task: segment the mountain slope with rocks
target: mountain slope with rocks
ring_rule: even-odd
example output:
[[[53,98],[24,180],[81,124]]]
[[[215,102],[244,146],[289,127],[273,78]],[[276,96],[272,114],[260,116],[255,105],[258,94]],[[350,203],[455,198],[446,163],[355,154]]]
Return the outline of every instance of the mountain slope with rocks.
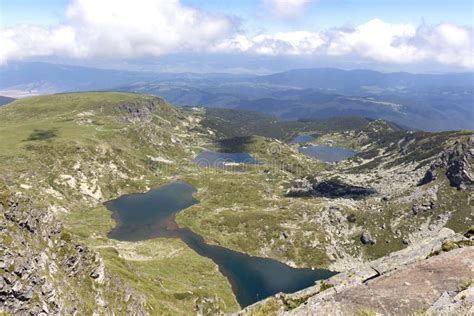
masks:
[[[21,99],[0,108],[0,180],[3,194],[2,207],[2,298],[0,310],[12,313],[47,310],[51,313],[110,313],[127,312],[127,305],[139,314],[174,314],[236,312],[240,309],[229,283],[212,260],[200,256],[179,239],[159,238],[134,242],[117,241],[107,236],[116,223],[103,203],[129,193],[143,192],[175,180],[186,181],[197,189],[195,196],[200,202],[176,215],[177,224],[202,236],[206,242],[250,255],[275,259],[294,267],[326,268],[344,273],[369,262],[405,248],[421,246],[448,228],[458,233],[465,231],[474,220],[472,205],[472,131],[436,133],[410,132],[386,121],[349,117],[336,119],[283,122],[266,117],[243,113],[232,122],[233,113],[199,108],[175,108],[158,97],[127,93],[102,92],[62,94]],[[290,139],[299,134],[315,136],[312,144],[344,147],[356,151],[355,157],[336,163],[326,163],[301,154],[299,148],[311,144],[291,144]],[[256,165],[237,164],[233,170],[202,168],[192,161],[200,153],[207,150],[225,152],[247,152],[260,163]],[[54,289],[54,301],[48,294],[50,288]],[[25,245],[33,251],[24,252]]]
[[[333,169],[299,179],[286,193],[290,196],[310,197],[330,201],[332,207],[327,216],[340,223],[337,229],[327,228],[330,239],[337,238],[339,242],[334,244],[333,249],[335,260],[332,267],[340,272],[351,267],[354,263],[383,256],[436,234],[445,226],[460,232],[474,221],[472,202],[473,195],[472,172],[473,134],[469,131],[446,133],[432,133],[401,131],[393,131],[383,121],[374,121],[368,125],[366,129],[357,133],[336,133],[324,135],[317,141],[322,144],[339,144],[356,149],[358,153],[352,158],[336,164]],[[426,181],[427,175],[437,172],[438,177],[430,177],[431,181]]]
[[[28,197],[21,193],[11,193],[4,189],[0,193],[0,230],[2,237],[0,267],[0,305],[3,312],[15,314],[73,314],[78,312],[89,313],[132,312],[138,314],[144,313],[144,298],[129,287],[123,287],[120,281],[106,273],[102,258],[82,244],[73,241],[52,213],[37,207]]]

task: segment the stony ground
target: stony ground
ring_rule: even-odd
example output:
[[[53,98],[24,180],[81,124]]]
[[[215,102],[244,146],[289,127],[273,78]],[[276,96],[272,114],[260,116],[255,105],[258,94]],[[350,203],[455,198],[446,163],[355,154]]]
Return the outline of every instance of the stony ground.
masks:
[[[0,310],[7,313],[18,314],[73,314],[77,312],[91,313],[96,312],[106,314],[112,307],[118,312],[133,312],[137,314],[145,313],[144,297],[105,271],[103,259],[84,245],[71,240],[71,237],[56,220],[53,215],[38,207],[27,197],[20,193],[14,194],[0,187],[0,209],[2,216],[0,220],[0,229],[2,240],[0,247]]]
[[[315,286],[294,294],[286,295],[282,294],[247,308],[240,314],[257,315],[355,315],[409,315],[417,313],[424,313],[428,315],[448,314],[459,315],[464,314],[468,315],[474,313],[474,241],[471,235],[462,236],[444,228],[438,237],[428,239],[418,245],[412,246],[383,258],[373,261],[319,283]]]

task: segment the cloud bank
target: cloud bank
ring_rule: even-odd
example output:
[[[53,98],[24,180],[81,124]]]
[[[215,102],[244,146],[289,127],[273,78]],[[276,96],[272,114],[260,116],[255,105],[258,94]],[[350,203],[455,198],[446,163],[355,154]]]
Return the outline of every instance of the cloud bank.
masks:
[[[22,59],[38,56],[48,56],[55,55],[82,58],[109,57],[114,56],[128,58],[133,58],[143,56],[157,56],[178,51],[195,50],[202,50],[212,43],[232,34],[236,24],[231,18],[223,16],[216,16],[191,8],[184,6],[177,0],[73,0],[67,9],[64,23],[51,28],[44,28],[27,25],[23,25],[12,28],[0,30],[0,63],[12,59]]]
[[[472,28],[459,26],[451,24],[442,24],[431,26],[423,24],[417,27],[410,24],[391,24],[378,19],[374,19],[368,22],[352,28],[339,28],[318,32],[282,32],[271,34],[263,34],[251,37],[243,35],[237,35],[230,39],[225,40],[213,47],[213,51],[222,52],[227,51],[271,55],[303,55],[326,56],[355,56],[386,63],[404,64],[428,61],[448,65],[474,68],[474,32]]]
[[[260,34],[251,36],[238,31],[238,25],[232,17],[211,14],[182,5],[179,0],[120,0],[73,0],[67,9],[63,23],[49,28],[30,25],[22,25],[0,30],[0,64],[13,60],[22,60],[46,56],[53,56],[73,58],[120,58],[129,59],[184,52],[225,53],[234,53],[279,56],[283,55],[328,56],[342,56],[348,58],[361,58],[384,63],[405,64],[424,62],[435,62],[439,64],[474,68],[473,48],[474,42],[474,33],[473,28],[446,23],[437,25],[428,25],[394,24],[375,19],[354,27],[335,28],[316,32],[300,31]],[[301,0],[272,0],[274,7],[292,15],[297,13],[309,2]],[[284,10],[285,3],[294,3],[294,11]]]

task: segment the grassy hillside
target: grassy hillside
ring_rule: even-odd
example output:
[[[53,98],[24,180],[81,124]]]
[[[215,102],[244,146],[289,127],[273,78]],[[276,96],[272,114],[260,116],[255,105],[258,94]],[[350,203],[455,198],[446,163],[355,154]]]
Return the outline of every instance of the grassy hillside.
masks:
[[[185,180],[196,187],[200,202],[177,215],[177,223],[203,236],[206,241],[249,254],[274,258],[295,266],[330,268],[343,271],[355,263],[388,254],[446,225],[460,230],[462,219],[472,219],[467,193],[453,188],[442,174],[436,181],[422,187],[415,186],[438,154],[472,134],[468,131],[437,134],[407,132],[390,123],[359,118],[345,118],[292,122],[280,122],[265,116],[253,117],[253,113],[193,108],[177,109],[157,97],[125,93],[103,92],[50,95],[19,100],[0,108],[0,182],[11,192],[24,192],[47,212],[53,214],[63,223],[72,240],[83,243],[103,257],[106,271],[119,284],[141,297],[144,308],[150,313],[181,314],[203,311],[235,311],[239,309],[228,280],[221,275],[212,261],[199,256],[179,240],[159,238],[140,242],[120,242],[106,237],[116,223],[102,203],[126,193],[142,192],[177,179]],[[353,159],[334,165],[328,165],[300,154],[297,145],[288,145],[287,141],[299,133],[317,135],[315,143],[346,146],[359,152]],[[239,166],[235,171],[202,168],[192,163],[192,159],[203,150],[247,152],[263,164]],[[333,178],[354,185],[374,188],[378,194],[360,200],[307,195],[291,196],[290,191],[310,192],[313,185]],[[412,217],[411,208],[435,198],[438,204],[433,210]],[[359,238],[365,230],[378,240],[373,246],[362,245]],[[456,210],[449,208],[456,203]]]
[[[312,134],[316,136],[334,132],[347,131],[351,130],[355,131],[359,131],[367,127],[368,124],[375,120],[361,117],[338,117],[323,119],[302,119],[295,121],[282,121],[271,115],[258,112],[230,109],[210,108],[206,108],[202,125],[218,131],[221,138],[225,138],[242,137],[255,135],[289,141],[295,136],[301,133],[308,134]],[[389,123],[392,128],[396,130],[403,129],[393,123]]]
[[[150,311],[159,309],[182,313],[195,309],[195,300],[225,311],[237,310],[238,307],[227,280],[219,273],[215,273],[216,267],[213,262],[192,252],[178,240],[157,239],[145,242],[127,243],[110,240],[105,236],[114,224],[109,212],[101,203],[126,193],[142,192],[177,178],[185,179],[197,186],[200,195],[206,194],[197,208],[184,212],[179,224],[189,226],[211,241],[220,230],[228,226],[231,221],[221,217],[216,225],[205,225],[200,221],[188,220],[194,211],[214,222],[215,198],[221,196],[219,207],[235,206],[231,195],[221,195],[223,189],[236,186],[243,188],[249,178],[258,185],[271,181],[277,188],[297,175],[324,168],[321,163],[300,155],[293,149],[283,143],[259,137],[250,140],[239,149],[249,152],[260,160],[267,162],[266,166],[244,166],[245,172],[230,173],[218,170],[203,170],[192,164],[192,160],[201,150],[237,150],[214,136],[217,132],[199,124],[205,113],[201,110],[179,110],[167,104],[160,98],[135,94],[119,93],[76,93],[36,97],[19,100],[0,109],[0,157],[4,162],[0,167],[0,180],[12,191],[23,191],[34,199],[39,205],[52,212],[63,221],[72,236],[103,255],[107,271],[146,297],[146,306]],[[271,242],[272,236],[261,238],[252,243],[232,243],[236,236],[222,239],[222,244],[234,249],[259,255],[268,255],[261,251]],[[236,200],[238,208],[251,207],[254,216],[259,216],[260,206],[273,204],[273,197],[263,200],[253,191],[244,204]],[[315,261],[306,253],[297,261],[303,265],[324,265],[326,261]],[[296,258],[292,252],[274,252],[273,257],[286,261]],[[285,229],[282,222],[269,218],[277,233]],[[158,273],[160,282],[142,281]],[[283,208],[280,215],[283,219],[291,211]],[[188,273],[190,269],[196,272],[191,279]],[[245,221],[251,217],[246,216],[236,220]],[[271,191],[265,190],[262,194],[270,195]],[[294,170],[284,168],[300,166]],[[278,189],[277,194],[284,194]]]
[[[184,115],[158,98],[124,93],[80,93],[37,97],[19,100],[1,109],[0,120],[0,157],[4,163],[0,167],[0,180],[13,191],[24,191],[46,209],[52,211],[65,222],[67,228],[72,235],[100,253],[105,260],[106,268],[111,274],[146,297],[146,308],[150,311],[157,310],[180,313],[194,309],[195,305],[205,298],[210,298],[210,303],[223,310],[236,310],[237,305],[227,280],[220,274],[214,272],[217,268],[211,260],[199,256],[177,240],[158,239],[141,243],[126,243],[109,240],[105,236],[114,224],[109,211],[100,203],[124,193],[144,191],[165,181],[177,174],[181,159],[188,161],[194,156],[193,149],[201,143],[199,137],[190,136],[189,129],[196,124],[192,117]],[[189,269],[197,272],[190,278]]]

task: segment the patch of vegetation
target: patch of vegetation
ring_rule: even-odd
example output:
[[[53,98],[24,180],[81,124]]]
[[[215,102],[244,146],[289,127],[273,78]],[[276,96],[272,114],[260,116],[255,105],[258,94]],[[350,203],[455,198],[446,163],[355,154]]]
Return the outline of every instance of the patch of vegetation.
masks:
[[[374,310],[370,308],[359,308],[355,313],[356,316],[376,316],[377,314],[378,313]]]
[[[132,243],[126,243],[110,242],[96,248],[104,259],[108,270],[125,282],[132,285],[134,289],[146,296],[146,308],[152,314],[158,312],[168,314],[186,314],[192,311],[195,312],[196,302],[203,301],[210,301],[218,311],[230,312],[237,311],[239,307],[234,297],[227,280],[218,271],[216,266],[210,259],[200,256],[190,249],[179,240],[175,239],[156,239],[147,241]]]
[[[474,225],[471,225],[469,228],[464,234],[465,237],[470,238],[474,236]]]
[[[7,246],[11,245],[13,241],[13,237],[11,235],[5,234],[2,237],[3,243],[6,247]]]
[[[186,176],[182,179],[199,189],[195,196],[201,202],[177,214],[176,219],[180,227],[188,227],[205,238],[207,242],[221,245],[234,250],[258,256],[269,256],[283,261],[292,260],[301,266],[316,267],[326,266],[329,262],[323,247],[313,247],[313,241],[323,239],[322,228],[304,220],[305,216],[317,216],[318,205],[309,201],[299,200],[284,197],[278,186],[282,180],[278,175],[250,172],[236,174],[211,171],[207,174],[199,174]],[[266,253],[262,254],[262,249],[267,249]]]
[[[470,240],[462,240],[458,241],[447,241],[442,244],[441,248],[431,253],[426,257],[430,257],[439,255],[445,252],[447,252],[451,251],[455,249],[466,247],[474,246],[474,241]]]
[[[215,108],[206,108],[204,118],[202,122],[203,126],[217,130],[218,136],[224,139],[229,138],[255,136],[274,138],[285,141],[289,141],[299,134],[310,134],[315,137],[324,134],[348,131],[349,130],[360,131],[367,127],[373,120],[360,117],[337,117],[322,119],[303,119],[296,121],[281,121],[271,115],[251,111]]]
[[[470,288],[474,281],[472,279],[470,280],[466,280],[465,283],[464,281],[460,287],[460,292],[466,290]]]
[[[257,305],[256,306],[252,306],[248,311],[248,315],[251,316],[269,316],[278,315],[279,310],[282,306],[279,300],[276,299],[272,297],[270,297],[261,302]]]
[[[28,141],[49,140],[55,137],[57,137],[57,131],[59,130],[52,128],[54,129],[44,130],[36,129],[31,133],[27,139],[27,141]]]
[[[301,297],[297,298],[294,298],[284,299],[284,302],[286,310],[292,310],[300,306],[306,302],[308,298],[309,297]]]
[[[334,287],[334,285],[324,281],[321,281],[320,284],[320,292],[322,292],[333,287]]]
[[[63,241],[67,242],[71,242],[72,238],[70,234],[68,233],[63,231],[61,234],[60,239]]]

